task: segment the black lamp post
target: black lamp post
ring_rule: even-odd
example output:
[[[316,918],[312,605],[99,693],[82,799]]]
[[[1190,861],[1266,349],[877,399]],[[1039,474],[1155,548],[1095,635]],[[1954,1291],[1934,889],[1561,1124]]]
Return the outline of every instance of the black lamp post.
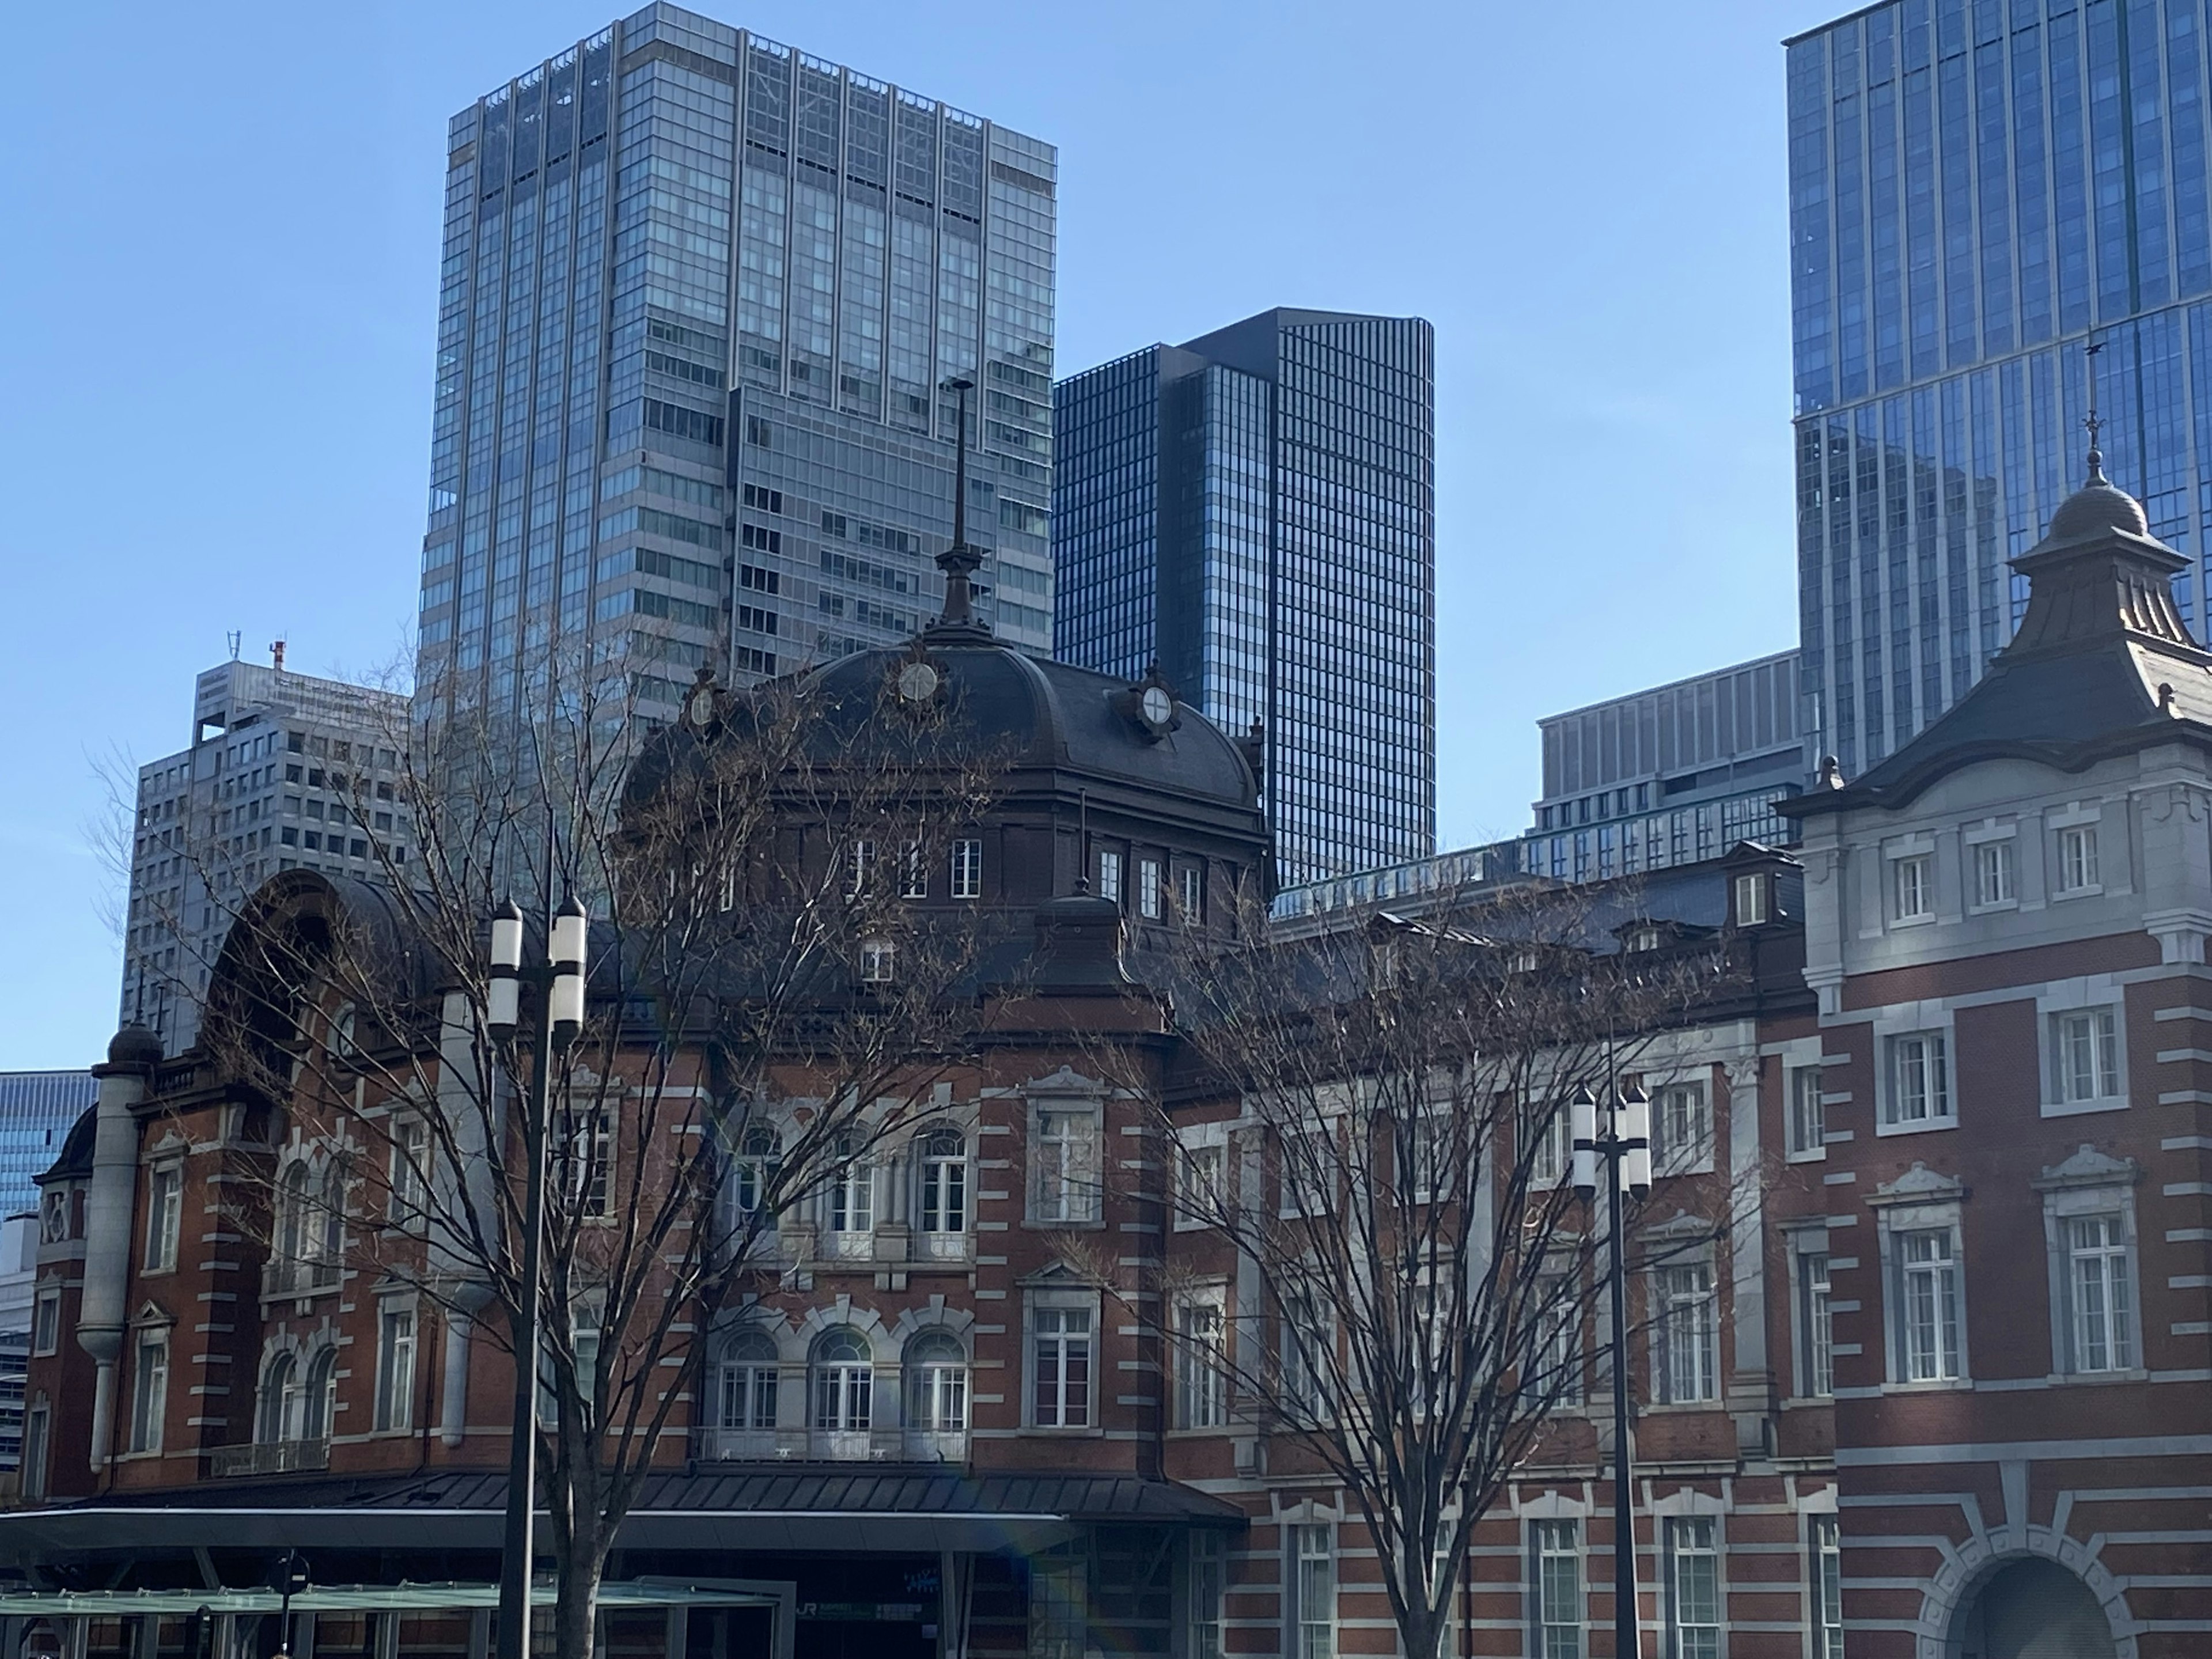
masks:
[[[547,959],[524,964],[524,914],[511,900],[493,919],[486,1024],[511,1061],[520,1019],[520,988],[526,982],[538,990],[538,1018],[523,1130],[526,1164],[522,1255],[514,1346],[514,1401],[499,1607],[498,1659],[528,1659],[534,1516],[539,1295],[550,1080],[557,1054],[573,1043],[583,1024],[587,915],[573,896],[550,919]]]
[[[1610,1085],[1605,1110],[1587,1086],[1578,1089],[1570,1101],[1573,1185],[1586,1203],[1596,1198],[1601,1159],[1610,1170],[1606,1181],[1613,1404],[1615,1651],[1618,1659],[1639,1659],[1641,1650],[1632,1496],[1632,1484],[1629,1395],[1630,1380],[1626,1340],[1626,1281],[1623,1194],[1641,1200],[1651,1186],[1649,1099],[1639,1085],[1623,1091]]]

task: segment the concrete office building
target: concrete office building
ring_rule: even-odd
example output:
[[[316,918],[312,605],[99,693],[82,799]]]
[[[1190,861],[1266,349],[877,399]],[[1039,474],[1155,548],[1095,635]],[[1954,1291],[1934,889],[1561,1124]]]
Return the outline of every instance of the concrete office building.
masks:
[[[1772,844],[1795,838],[1774,805],[1802,787],[1810,769],[1799,720],[1798,653],[1784,652],[1541,720],[1542,787],[1522,862],[1528,872],[1574,881],[1601,879],[1714,859],[1746,839]]]
[[[2010,6],[1898,0],[1864,8],[1787,42],[1801,623],[1807,723],[1849,777],[1872,768],[1964,695],[2019,623],[2026,583],[2008,571],[2075,483],[2093,370],[2107,471],[2142,501],[2154,532],[2188,561],[2172,586],[2184,620],[2203,623],[2205,528],[2212,520],[2212,232],[2204,113],[2212,91],[2203,8],[2184,0],[2015,0]]]
[[[398,863],[409,856],[410,825],[394,793],[410,711],[404,696],[284,670],[281,642],[272,666],[233,660],[201,673],[196,681],[191,743],[185,750],[140,767],[130,851],[131,872],[125,930],[121,1014],[154,1031],[171,1054],[190,1047],[198,1030],[198,1008],[211,966],[240,902],[269,875],[301,866],[370,880],[383,871],[371,842],[384,841]]]
[[[1016,647],[1048,653],[1055,150],[980,118],[671,5],[654,4],[538,65],[454,116],[449,131],[431,485],[421,597],[422,685],[454,675],[459,696],[499,710],[521,693],[517,662],[589,637],[596,652],[625,655],[643,712],[665,718],[698,666],[712,661],[740,683],[908,636],[935,609],[943,583],[931,560],[951,539],[957,404],[945,381],[971,380],[969,541],[985,552],[977,607]]]
[[[1290,888],[1429,855],[1435,838],[1433,329],[1421,319],[1276,308],[1178,346],[1155,345],[1065,380],[1054,390],[1054,559],[1059,587],[1054,650],[1066,660],[1131,679],[1158,672],[1215,722],[1242,733],[1258,721],[1265,737],[1264,781],[1281,884]]]

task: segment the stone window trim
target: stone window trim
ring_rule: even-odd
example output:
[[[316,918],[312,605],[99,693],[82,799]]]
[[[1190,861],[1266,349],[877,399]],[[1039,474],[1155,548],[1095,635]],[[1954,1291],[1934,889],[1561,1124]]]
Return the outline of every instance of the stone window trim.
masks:
[[[1782,1087],[1778,1095],[1781,1133],[1778,1143],[1784,1148],[1786,1163],[1823,1161],[1826,1158],[1826,1143],[1810,1149],[1796,1146],[1791,1121],[1797,1074],[1806,1072],[1824,1073],[1828,1066],[1847,1065],[1849,1057],[1826,1055],[1824,1039],[1819,1035],[1760,1046],[1759,1058],[1778,1060]],[[1838,1096],[1831,1102],[1824,1091],[1823,1104],[1849,1104],[1849,1096]]]
[[[1872,1040],[1876,1105],[1874,1131],[1880,1137],[1922,1133],[1955,1128],[1960,1121],[1958,1055],[1954,1017],[1948,1006],[1937,1000],[1888,1005],[1866,1027]],[[1920,1120],[1902,1117],[1903,1103],[1899,1097],[1898,1040],[1923,1036],[1941,1037],[1943,1042],[1945,1111]]]
[[[142,1254],[139,1273],[142,1277],[169,1277],[183,1265],[185,1212],[188,1194],[185,1164],[186,1147],[172,1139],[146,1158],[143,1164],[148,1206],[146,1236],[140,1241]],[[153,1207],[163,1201],[164,1183],[172,1178],[175,1182],[173,1216],[163,1219]],[[157,1243],[163,1254],[155,1255]]]
[[[1972,1385],[1968,1276],[1964,1258],[1963,1215],[1972,1189],[1958,1181],[1916,1162],[1910,1170],[1864,1199],[1875,1215],[1881,1273],[1885,1393],[1971,1391]],[[1905,1352],[1902,1294],[1905,1266],[1899,1240],[1901,1235],[1926,1231],[1948,1231],[1957,1270],[1958,1376],[1913,1381],[1903,1376]]]
[[[372,1376],[377,1409],[371,1410],[368,1438],[408,1438],[419,1433],[421,1425],[416,1421],[417,1399],[426,1374],[422,1293],[411,1287],[387,1282],[373,1287],[369,1300],[374,1310],[374,1348]],[[401,1313],[412,1316],[405,1395],[385,1398],[392,1379],[387,1374],[393,1358],[386,1350],[386,1318]],[[384,1422],[386,1408],[396,1413],[402,1404],[405,1408],[403,1419]]]
[[[1224,1184],[1236,1179],[1235,1158],[1231,1148],[1232,1123],[1226,1120],[1179,1126],[1175,1133],[1175,1154],[1178,1162],[1173,1177],[1179,1182],[1189,1179],[1189,1154],[1203,1150],[1218,1148],[1221,1155],[1221,1178]],[[1181,1202],[1173,1205],[1172,1228],[1176,1232],[1194,1232],[1206,1230],[1204,1218],[1188,1214]]]
[[[1935,836],[1923,831],[1887,839],[1881,846],[1881,912],[1886,929],[1892,930],[1933,925],[1938,917],[1940,872]],[[1903,902],[1909,894],[1917,897],[1917,907],[1908,910]],[[1906,869],[1914,861],[1919,862],[1917,875]]]
[[[180,1325],[176,1316],[149,1300],[128,1322],[125,1352],[129,1364],[120,1380],[129,1392],[118,1399],[117,1432],[125,1447],[114,1454],[112,1461],[157,1460],[163,1455],[167,1414],[177,1389],[179,1357],[176,1339]],[[147,1346],[156,1343],[161,1346],[163,1368],[162,1397],[150,1426],[150,1444],[135,1445],[139,1416],[143,1409],[138,1396],[146,1382],[141,1367]]]
[[[2041,1196],[2046,1249],[2052,1346],[2051,1382],[2084,1384],[2146,1380],[2141,1240],[2135,1198],[2144,1172],[2133,1158],[2115,1158],[2085,1143],[2060,1164],[2045,1167],[2031,1185]],[[2077,1352],[2073,1287],[2069,1281],[2069,1223],[2096,1216],[2117,1216],[2124,1249],[2132,1346],[2130,1365],[2093,1370],[2081,1368]]]
[[[1102,1231],[1105,1226],[1103,1183],[1108,1154],[1104,1088],[1064,1068],[1060,1073],[1024,1089],[1025,1173],[1023,1228],[1060,1231]],[[1090,1130],[1088,1152],[1091,1166],[1087,1173],[1073,1166],[1061,1173],[1072,1190],[1087,1182],[1089,1193],[1071,1190],[1064,1202],[1054,1194],[1046,1160],[1039,1153],[1047,1118],[1054,1114],[1088,1118]],[[1047,1212],[1062,1208],[1069,1212],[1057,1215]]]
[[[1717,1253],[1709,1243],[1685,1249],[1680,1242],[1681,1234],[1692,1230],[1683,1216],[1672,1230],[1668,1223],[1637,1231],[1639,1240],[1656,1243],[1664,1260],[1644,1270],[1644,1293],[1647,1328],[1644,1342],[1648,1395],[1637,1408],[1646,1414],[1715,1410],[1723,1398],[1725,1376],[1723,1339],[1726,1328]],[[1703,1273],[1705,1287],[1695,1301],[1682,1305],[1689,1311],[1686,1328],[1699,1334],[1698,1346],[1689,1364],[1698,1390],[1675,1399],[1668,1345],[1680,1328],[1668,1325],[1669,1310],[1661,1301],[1668,1274]]]
[[[1714,1066],[1699,1060],[1645,1071],[1639,1079],[1649,1097],[1655,1177],[1712,1174],[1716,1169],[1719,1109]],[[1690,1149],[1666,1146],[1660,1130],[1661,1114],[1666,1107],[1667,1091],[1693,1086],[1701,1095],[1702,1127],[1698,1146]]]
[[[2104,974],[2047,982],[2035,999],[2038,1039],[2041,1054],[2041,1115],[2047,1118],[2124,1110],[2130,1104],[2128,1055],[2128,1030],[2123,985],[2117,975]],[[2059,1018],[2065,1014],[2101,1010],[2112,1012],[2115,1028],[2115,1086],[2112,1093],[2077,1101],[2064,1101],[2059,1077]]]
[[[1023,1434],[1058,1438],[1098,1439],[1104,1437],[1105,1379],[1119,1373],[1110,1372],[1103,1359],[1103,1296],[1099,1287],[1068,1275],[1054,1274],[1022,1286],[1021,1382],[1022,1389],[1020,1418]],[[1035,1315],[1050,1309],[1088,1313],[1090,1323],[1088,1423],[1079,1425],[1041,1425],[1036,1421],[1038,1378]]]
[[[1786,1290],[1790,1298],[1790,1385],[1782,1400],[1783,1407],[1830,1405],[1832,1398],[1806,1393],[1802,1385],[1811,1375],[1813,1357],[1808,1350],[1808,1336],[1803,1313],[1805,1307],[1802,1259],[1808,1256],[1827,1256],[1832,1287],[1837,1267],[1832,1249],[1839,1235],[1832,1232],[1826,1215],[1780,1218],[1774,1223],[1782,1236],[1786,1262]]]
[[[2019,854],[2020,829],[2017,820],[2006,819],[1963,826],[1961,835],[1965,908],[1969,915],[1989,915],[2018,910],[2021,907],[2020,887],[2022,873]],[[2012,850],[2011,879],[2012,891],[2009,896],[1984,902],[1980,896],[1979,848],[1994,844],[2003,844]]]

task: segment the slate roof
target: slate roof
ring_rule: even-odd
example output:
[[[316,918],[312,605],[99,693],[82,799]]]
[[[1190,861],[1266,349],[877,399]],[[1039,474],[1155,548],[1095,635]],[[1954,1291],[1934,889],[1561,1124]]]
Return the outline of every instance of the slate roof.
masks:
[[[2172,602],[2171,578],[2188,568],[2188,559],[2148,533],[2139,506],[2103,478],[2100,458],[2092,450],[2090,481],[2055,513],[2049,535],[2011,565],[2031,582],[2028,607],[2015,636],[1963,698],[1907,744],[1855,781],[1814,789],[1781,803],[1779,811],[1797,817],[1872,806],[1902,808],[1941,777],[1968,763],[2006,757],[2033,759],[2063,771],[2078,771],[2108,756],[2177,739],[2212,747],[2212,657],[2192,637]]]

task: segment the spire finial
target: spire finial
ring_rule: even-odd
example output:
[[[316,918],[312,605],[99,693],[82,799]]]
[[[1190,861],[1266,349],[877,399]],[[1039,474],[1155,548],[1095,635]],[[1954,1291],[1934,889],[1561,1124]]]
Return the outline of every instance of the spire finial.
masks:
[[[958,430],[957,450],[953,533],[951,544],[935,561],[945,578],[945,604],[935,627],[988,630],[974,612],[969,576],[981,563],[981,556],[967,544],[965,531],[967,487],[967,398],[975,383],[963,377],[945,380],[941,389],[957,394]]]
[[[2087,362],[2087,411],[2083,422],[2088,436],[2088,448],[2087,457],[2088,483],[2107,483],[2103,474],[2100,437],[2102,423],[2097,412],[2096,358],[2105,349],[2106,342],[2094,340],[2086,344],[2085,354]]]

